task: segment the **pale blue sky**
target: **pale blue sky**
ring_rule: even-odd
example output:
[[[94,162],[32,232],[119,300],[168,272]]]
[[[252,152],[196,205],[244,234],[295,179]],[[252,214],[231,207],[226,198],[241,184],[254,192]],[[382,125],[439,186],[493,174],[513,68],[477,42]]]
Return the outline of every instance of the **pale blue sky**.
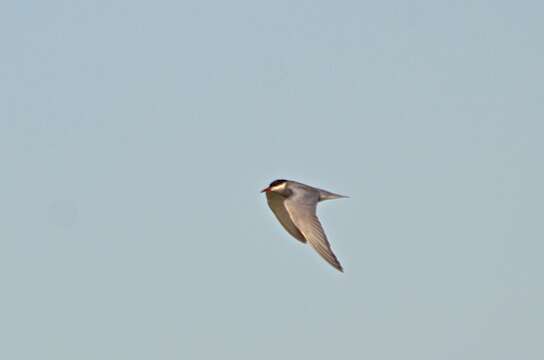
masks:
[[[534,360],[543,358],[544,304],[543,156],[544,116],[544,6],[541,2],[481,1],[396,1],[368,2],[282,1],[52,1],[5,2],[0,7],[0,99],[0,163],[2,167],[0,213],[0,358],[13,360],[226,359],[415,359]],[[352,197],[320,205],[319,215],[346,273],[340,274],[290,236],[278,225],[259,190],[276,178],[290,178]]]

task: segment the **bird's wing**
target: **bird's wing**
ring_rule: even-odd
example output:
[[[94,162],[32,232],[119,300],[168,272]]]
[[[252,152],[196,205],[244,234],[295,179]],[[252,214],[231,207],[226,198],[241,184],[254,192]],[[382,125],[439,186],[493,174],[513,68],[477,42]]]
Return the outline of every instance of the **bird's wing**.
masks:
[[[343,269],[339,261],[333,252],[327,239],[326,235],[316,214],[317,199],[305,197],[301,194],[292,194],[294,195],[284,201],[285,207],[295,225],[304,236],[311,246],[318,252],[321,257],[338,270],[343,272]]]
[[[302,234],[292,221],[284,205],[285,197],[282,196],[273,192],[267,192],[266,195],[268,204],[271,209],[282,226],[286,229],[288,233],[301,242],[306,243],[306,240]]]

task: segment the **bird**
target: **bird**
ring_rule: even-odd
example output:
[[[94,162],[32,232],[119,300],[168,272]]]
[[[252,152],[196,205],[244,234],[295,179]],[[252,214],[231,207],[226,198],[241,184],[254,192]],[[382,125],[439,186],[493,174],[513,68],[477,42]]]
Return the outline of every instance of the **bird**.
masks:
[[[267,202],[270,208],[280,223],[291,236],[303,243],[308,243],[322,258],[339,271],[343,273],[343,268],[336,256],[332,250],[321,224],[316,214],[317,204],[322,201],[343,198],[347,198],[348,196],[341,195],[291,180],[279,179],[271,182],[268,187],[264,188],[260,193],[266,193]]]

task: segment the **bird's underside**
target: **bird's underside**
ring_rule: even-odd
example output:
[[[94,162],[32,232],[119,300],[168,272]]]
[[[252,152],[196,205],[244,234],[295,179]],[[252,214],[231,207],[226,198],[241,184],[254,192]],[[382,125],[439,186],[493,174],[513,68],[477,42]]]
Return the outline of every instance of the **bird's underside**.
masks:
[[[268,205],[271,209],[280,223],[285,229],[285,230],[295,238],[303,243],[306,243],[306,240],[303,235],[292,221],[287,210],[284,205],[286,198],[273,192],[266,193]]]

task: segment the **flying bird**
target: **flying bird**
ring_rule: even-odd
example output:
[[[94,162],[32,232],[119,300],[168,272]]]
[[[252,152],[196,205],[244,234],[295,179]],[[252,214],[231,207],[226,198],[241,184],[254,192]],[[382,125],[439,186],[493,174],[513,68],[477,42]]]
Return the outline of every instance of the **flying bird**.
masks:
[[[326,235],[316,214],[317,204],[322,201],[348,197],[303,184],[295,181],[279,179],[274,181],[267,187],[260,192],[266,193],[267,201],[270,208],[286,231],[295,238],[303,243],[308,242],[318,253],[321,257],[338,270],[343,272],[342,266],[332,250]]]

